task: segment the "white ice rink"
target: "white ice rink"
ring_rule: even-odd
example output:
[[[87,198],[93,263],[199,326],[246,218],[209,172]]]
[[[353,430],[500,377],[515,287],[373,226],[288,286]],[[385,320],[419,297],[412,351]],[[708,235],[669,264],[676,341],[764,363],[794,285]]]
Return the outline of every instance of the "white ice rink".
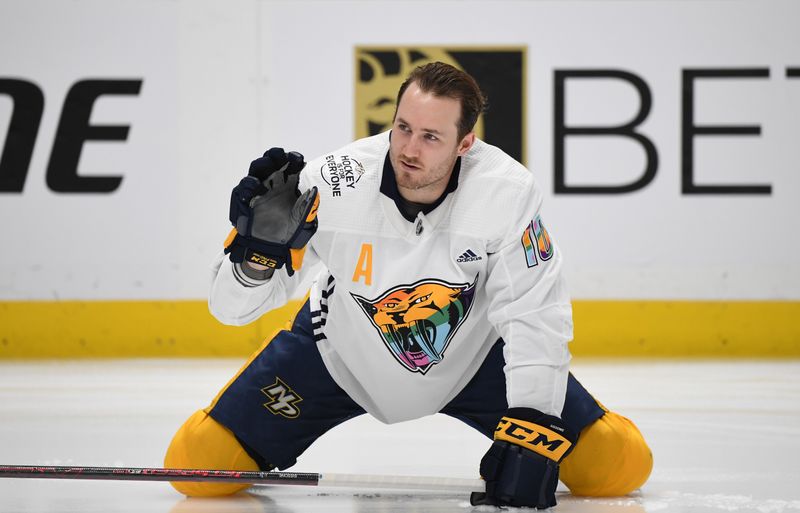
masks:
[[[800,512],[800,362],[595,361],[577,360],[572,367],[575,374],[593,394],[611,408],[634,419],[650,443],[655,459],[654,473],[642,490],[628,497],[595,499],[572,497],[564,489],[559,495],[558,512],[606,513],[667,512]],[[241,361],[227,360],[136,360],[0,363],[0,464],[161,467],[163,453],[175,429],[195,410],[204,406],[237,369]],[[0,479],[0,513],[67,512],[117,513],[216,512],[242,513],[357,512],[443,512],[494,511],[489,507],[471,508],[465,495],[296,487],[274,487],[226,499],[184,499],[165,483]],[[292,471],[476,477],[478,461],[490,442],[453,419],[439,416],[387,427],[364,415],[333,430],[308,450]]]

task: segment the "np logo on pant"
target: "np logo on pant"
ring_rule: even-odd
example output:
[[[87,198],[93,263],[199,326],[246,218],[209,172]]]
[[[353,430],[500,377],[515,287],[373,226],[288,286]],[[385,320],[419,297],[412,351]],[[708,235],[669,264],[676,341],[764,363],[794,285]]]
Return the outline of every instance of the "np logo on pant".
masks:
[[[297,403],[301,402],[302,398],[277,376],[275,383],[269,386],[262,388],[261,392],[271,399],[269,402],[263,404],[273,415],[281,415],[286,418],[291,419],[297,418],[300,413]]]

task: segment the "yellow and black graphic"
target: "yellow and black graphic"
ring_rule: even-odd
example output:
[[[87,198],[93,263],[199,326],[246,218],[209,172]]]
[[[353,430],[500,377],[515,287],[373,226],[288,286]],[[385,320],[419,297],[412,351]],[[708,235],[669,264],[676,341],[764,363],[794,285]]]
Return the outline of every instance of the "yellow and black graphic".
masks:
[[[534,423],[507,417],[503,417],[498,425],[494,434],[494,439],[509,442],[524,447],[552,460],[559,462],[567,453],[573,444],[563,435],[545,427]]]
[[[397,93],[406,76],[417,66],[436,61],[445,62],[465,71],[474,77],[487,97],[489,106],[487,112],[479,118],[474,131],[479,138],[502,149],[515,159],[525,163],[525,69],[526,47],[434,47],[430,46],[408,47],[356,47],[355,116],[357,138],[378,134],[390,128],[393,120]]]
[[[277,268],[279,264],[277,260],[268,257],[256,252],[252,252],[248,259],[250,262],[265,266],[272,268]]]
[[[287,418],[292,419],[296,418],[301,414],[297,404],[303,399],[284,382],[280,378],[276,377],[275,383],[261,389],[262,393],[269,397],[270,401],[262,405],[275,415],[281,415]]]

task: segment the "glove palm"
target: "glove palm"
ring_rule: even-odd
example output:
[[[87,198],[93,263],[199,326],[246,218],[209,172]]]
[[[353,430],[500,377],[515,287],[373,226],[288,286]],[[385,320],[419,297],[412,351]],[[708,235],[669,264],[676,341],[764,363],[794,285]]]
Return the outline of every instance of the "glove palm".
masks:
[[[285,265],[290,276],[301,267],[306,244],[316,231],[318,223],[316,217],[319,200],[318,190],[314,186],[301,195],[298,188],[299,173],[305,165],[302,155],[296,152],[285,153],[282,148],[273,148],[251,163],[249,173],[232,192],[229,218],[234,227],[226,241],[225,251],[233,263],[241,263],[245,261],[275,269]]]

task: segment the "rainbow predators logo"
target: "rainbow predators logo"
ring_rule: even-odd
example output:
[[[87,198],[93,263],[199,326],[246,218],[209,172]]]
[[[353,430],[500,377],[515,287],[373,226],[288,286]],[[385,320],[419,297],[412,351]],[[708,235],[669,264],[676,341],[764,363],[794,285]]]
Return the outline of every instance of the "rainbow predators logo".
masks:
[[[538,265],[537,252],[542,261],[548,261],[553,255],[553,247],[549,235],[542,222],[538,214],[526,228],[523,233],[521,240],[525,255],[527,265],[529,268]],[[534,240],[536,247],[534,249]]]
[[[472,284],[451,284],[440,280],[430,279],[422,280],[410,285],[402,285],[395,287],[372,300],[350,293],[354,298],[381,336],[385,345],[399,363],[409,371],[425,374],[433,365],[442,361],[446,348],[460,326],[469,314],[473,302],[477,275]]]

